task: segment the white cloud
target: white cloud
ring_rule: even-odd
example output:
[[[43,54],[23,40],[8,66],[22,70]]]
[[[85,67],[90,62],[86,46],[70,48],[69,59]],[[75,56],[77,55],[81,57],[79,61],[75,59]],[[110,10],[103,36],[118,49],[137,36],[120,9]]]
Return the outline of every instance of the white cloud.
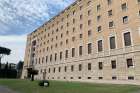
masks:
[[[3,30],[5,33],[9,31],[10,33],[16,33],[16,31],[12,31],[13,29],[17,28],[17,34],[18,32],[19,34],[19,30],[22,30],[22,32],[20,32],[21,33],[28,30],[25,29],[29,28],[27,29],[33,30],[33,27],[36,28],[35,26],[41,25],[44,21],[48,20],[52,15],[49,13],[56,12],[59,10],[55,11],[55,8],[59,9],[63,9],[65,7],[73,1],[75,0],[72,0],[40,0],[0,0],[0,28],[4,27],[3,28],[5,29],[0,30],[0,34],[3,34]],[[19,28],[23,28],[26,30],[21,29],[18,29]],[[11,30],[12,32],[10,32]]]
[[[16,63],[21,60],[24,60],[24,54],[26,43],[26,35],[23,35],[19,36],[21,35],[17,36],[16,35],[14,36],[0,36],[0,46],[2,46],[8,48],[12,50],[10,55],[9,56],[5,56],[2,60],[3,63],[4,61],[4,63],[8,61],[8,62],[12,63]]]

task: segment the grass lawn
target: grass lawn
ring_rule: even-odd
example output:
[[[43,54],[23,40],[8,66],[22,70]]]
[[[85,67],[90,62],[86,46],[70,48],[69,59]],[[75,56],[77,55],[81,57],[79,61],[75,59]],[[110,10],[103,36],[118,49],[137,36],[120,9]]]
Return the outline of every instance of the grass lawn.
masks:
[[[140,93],[140,86],[128,85],[121,85],[105,84],[95,84],[81,83],[67,82],[51,81],[50,82],[50,87],[47,88],[41,87],[38,86],[38,81],[30,82],[32,81],[24,80],[8,80],[0,79],[0,85],[9,87],[10,88],[20,93]]]

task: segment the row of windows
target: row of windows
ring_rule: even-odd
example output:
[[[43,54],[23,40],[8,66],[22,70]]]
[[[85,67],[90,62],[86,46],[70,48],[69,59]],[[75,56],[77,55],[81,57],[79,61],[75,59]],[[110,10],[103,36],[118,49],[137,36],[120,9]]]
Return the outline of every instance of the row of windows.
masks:
[[[128,8],[127,3],[123,3],[121,6],[122,10],[124,11],[125,9],[125,12]],[[127,23],[128,21],[128,16],[125,16],[121,19],[123,19],[123,23]],[[114,21],[110,21],[109,24],[109,28],[112,28],[114,25]],[[108,11],[108,16],[112,16],[113,14],[113,10],[112,9]],[[101,25],[100,27],[99,25],[97,28],[97,32],[98,30],[100,32],[102,29]],[[101,15],[98,15],[97,17],[97,21],[99,21],[101,19]],[[97,10],[100,10],[101,9],[101,5],[99,5],[101,4],[97,5]],[[91,15],[92,13],[92,11],[90,10],[88,10],[88,15]],[[90,26],[92,22],[91,20],[88,20],[88,25]],[[81,14],[79,18],[80,18],[81,21],[83,19],[83,15]],[[76,20],[74,17],[73,20],[72,24],[75,24]],[[109,4],[111,4],[113,0],[108,0],[110,1],[107,0]],[[80,29],[82,29],[83,25],[84,24],[80,24]],[[64,29],[63,24],[60,28],[61,30]],[[69,26],[69,22],[65,23],[68,25],[66,26]],[[74,9],[73,14],[75,14],[76,13]],[[56,31],[57,32],[60,30],[57,28]],[[48,38],[50,35],[50,33],[48,33]],[[91,1],[88,2],[89,4],[90,5]],[[55,31],[52,31],[52,35],[54,32]],[[139,4],[139,0],[137,1]],[[139,13],[140,15],[140,11],[138,11]],[[65,19],[63,18],[62,18],[63,20]],[[49,29],[50,31],[50,26]],[[75,29],[74,27],[73,29]],[[44,37],[46,37],[45,35]],[[47,29],[46,28],[46,30],[47,30]],[[89,2],[90,2],[90,3],[89,3]]]
[[[128,76],[128,80],[134,80],[136,78],[133,76]],[[117,80],[117,76],[112,76],[112,80]],[[74,77],[70,77],[70,78],[63,77],[63,79],[74,79]],[[102,77],[98,77],[99,80],[105,79]],[[53,76],[52,78],[48,77],[48,79],[55,79]],[[80,76],[76,78],[81,79],[83,78]],[[87,77],[88,80],[89,78],[89,80],[93,78],[91,77]],[[60,77],[57,77],[56,79],[60,79]]]
[[[134,63],[132,59],[133,58],[128,58],[130,59],[126,59],[127,68],[133,68],[134,67]],[[113,69],[117,69],[117,64],[116,60],[112,60],[111,63],[111,68]],[[98,68],[99,70],[103,70],[104,66],[104,63],[102,62],[98,62]],[[55,68],[51,69],[49,67],[48,72],[48,73],[52,73],[50,72],[55,73],[57,72],[57,68],[53,67]],[[90,71],[92,70],[92,65],[93,64],[89,63],[87,65],[87,70]],[[83,66],[84,65],[80,64],[78,66],[78,71],[82,71],[83,70]],[[71,65],[70,68],[71,72],[74,72],[75,70],[75,65]],[[64,68],[64,72],[67,72],[68,70],[68,66],[65,66]],[[62,68],[60,67],[58,67],[58,72],[61,72],[62,70]],[[41,70],[40,72],[42,73],[43,71]],[[46,71],[47,70],[44,71],[45,73]]]
[[[127,46],[131,46],[132,42],[131,44],[131,37],[130,32],[126,32],[128,33],[124,33],[124,45]],[[116,49],[116,41],[115,36],[113,36],[109,38],[110,40],[110,49]],[[98,43],[98,52],[102,52],[103,50],[103,40],[100,40],[96,43]],[[87,46],[87,50],[88,54],[92,54],[92,43],[89,43]],[[79,50],[78,48],[79,52],[79,56],[82,56],[83,54],[83,46],[79,46]],[[71,52],[72,50],[71,57],[75,57],[76,55],[76,50],[77,49],[73,48],[72,47]],[[69,56],[69,50],[65,50],[65,58],[67,59]],[[63,52],[61,51],[59,57],[61,61],[63,57]],[[58,53],[55,53],[54,57],[55,61],[57,61],[58,55]],[[53,55],[51,53],[50,57],[50,61],[51,63],[53,59]],[[39,57],[39,60],[36,59],[36,65],[38,61],[39,64],[41,63],[40,61],[41,61]],[[46,62],[48,62],[48,56],[46,56]],[[42,64],[43,62],[44,64],[44,58],[45,60],[44,56],[42,59]],[[32,56],[35,57],[35,54]]]

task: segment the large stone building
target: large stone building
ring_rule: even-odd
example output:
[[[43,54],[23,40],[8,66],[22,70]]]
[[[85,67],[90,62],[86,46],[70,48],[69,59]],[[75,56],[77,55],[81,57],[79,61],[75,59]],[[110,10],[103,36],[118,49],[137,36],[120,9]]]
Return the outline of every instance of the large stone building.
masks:
[[[39,74],[34,78],[37,79],[62,80],[73,81],[107,81],[107,82],[111,81],[115,82],[122,81],[140,81],[140,0],[77,0],[63,11],[56,16],[51,19],[40,27],[35,31],[28,35],[27,39],[27,43],[25,56],[24,67],[22,78],[27,76],[27,68],[33,68],[39,70]]]

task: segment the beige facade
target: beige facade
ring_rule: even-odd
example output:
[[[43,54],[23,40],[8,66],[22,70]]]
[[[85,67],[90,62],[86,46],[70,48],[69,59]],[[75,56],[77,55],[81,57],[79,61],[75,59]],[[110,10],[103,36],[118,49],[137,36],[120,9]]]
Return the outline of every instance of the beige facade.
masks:
[[[71,81],[108,81],[106,82],[115,81],[140,81],[140,0],[78,0],[63,11],[49,21],[44,24],[35,31],[28,35],[25,56],[24,68],[22,78],[27,77],[27,68],[33,68],[39,70],[39,74],[34,78],[37,79],[62,80]]]

